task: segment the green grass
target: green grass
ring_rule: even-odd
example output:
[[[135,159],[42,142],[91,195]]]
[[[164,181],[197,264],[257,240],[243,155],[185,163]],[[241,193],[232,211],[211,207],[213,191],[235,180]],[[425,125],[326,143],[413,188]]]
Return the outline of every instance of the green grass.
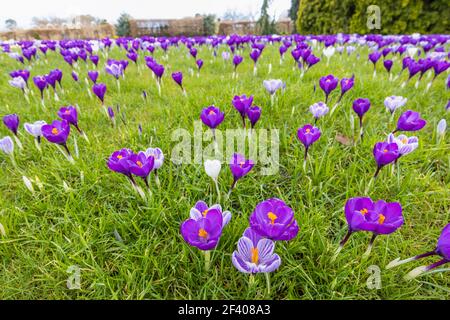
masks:
[[[444,88],[444,74],[437,79],[428,93],[424,92],[427,80],[416,90],[413,82],[402,89],[399,85],[407,76],[390,83],[380,61],[377,78],[372,79],[372,65],[367,62],[367,49],[359,49],[361,59],[333,56],[328,67],[323,60],[300,78],[298,70],[292,71],[292,59],[287,52],[285,62],[280,67],[277,47],[267,46],[261,57],[257,76],[253,77],[253,67],[246,48],[243,62],[238,68],[239,78],[233,81],[231,61],[225,64],[220,56],[214,61],[211,50],[200,48],[199,55],[205,62],[200,77],[189,75],[188,68],[195,68],[195,62],[184,47],[170,49],[168,61],[163,61],[161,51],[155,54],[158,61],[166,66],[161,98],[149,71],[141,59],[142,75],[131,62],[118,94],[114,79],[103,71],[104,57],[100,62],[100,81],[108,85],[106,105],[119,104],[126,116],[126,126],[117,118],[118,128],[112,128],[95,97],[89,98],[84,81],[87,68],[80,63],[80,87],[71,80],[69,67],[57,53],[49,53],[48,63],[34,63],[31,76],[43,74],[56,67],[63,69],[65,93],[60,93],[61,101],[47,100],[47,111],[43,111],[35,95],[27,105],[20,91],[8,85],[8,72],[22,66],[5,55],[0,55],[0,114],[17,113],[21,118],[20,138],[25,150],[14,150],[19,169],[14,168],[6,155],[0,153],[0,220],[6,231],[6,237],[0,237],[0,299],[392,299],[449,299],[450,278],[448,272],[429,274],[407,283],[402,276],[422,263],[431,263],[432,258],[387,270],[383,267],[397,257],[405,258],[433,249],[441,230],[450,220],[450,160],[448,135],[440,144],[436,144],[435,127],[440,118],[450,119],[444,108],[450,94]],[[264,109],[257,127],[280,129],[280,171],[277,175],[261,176],[257,165],[251,173],[240,181],[230,198],[220,204],[234,215],[212,257],[211,270],[205,273],[202,252],[186,245],[179,232],[180,223],[189,217],[189,209],[200,199],[212,204],[217,200],[214,186],[201,165],[174,165],[169,158],[175,142],[171,141],[172,130],[184,128],[191,132],[202,108],[214,104],[227,113],[220,129],[241,127],[240,117],[230,104],[234,94],[255,95],[255,103]],[[401,175],[390,176],[390,168],[384,168],[368,194],[373,198],[401,202],[406,224],[394,234],[378,237],[369,259],[361,260],[371,235],[364,233],[355,234],[333,264],[330,258],[346,231],[343,207],[347,198],[362,195],[375,170],[372,149],[375,142],[384,140],[395,124],[391,123],[382,101],[389,95],[401,95],[409,99],[402,111],[409,109],[420,111],[429,124],[417,134],[421,142],[418,150],[400,160]],[[294,209],[300,228],[299,236],[287,243],[277,243],[276,250],[282,260],[280,268],[271,275],[272,291],[267,295],[264,274],[256,275],[256,286],[249,288],[247,275],[239,273],[231,264],[231,255],[239,238],[248,225],[248,217],[259,202],[272,197],[279,197]],[[161,148],[167,157],[159,173],[162,186],[158,189],[152,180],[153,196],[144,202],[131,188],[124,176],[109,171],[105,160],[115,150],[126,146],[138,152],[151,146]],[[318,85],[319,78],[330,73],[342,78],[355,74],[355,87],[345,96],[336,113],[319,120],[322,137],[312,148],[307,174],[302,171],[303,148],[296,138],[296,128],[313,121],[308,106],[325,98]],[[44,140],[41,154],[36,151],[32,138],[24,130],[21,124],[38,120],[54,121],[59,106],[78,104],[81,111],[79,123],[90,139],[90,145],[72,130],[68,145],[73,151],[76,136],[80,155],[72,166],[53,145]],[[366,132],[364,142],[351,146],[341,145],[335,138],[337,132],[351,137],[350,120],[351,102],[358,97],[370,98],[372,106],[365,119]],[[287,88],[272,107],[261,81],[270,78],[286,80]],[[67,290],[67,270],[72,264],[81,267],[81,290]],[[368,269],[371,264],[381,267],[382,289],[367,289]],[[188,98],[184,97],[170,77],[170,72],[183,70]],[[224,164],[219,179],[223,199],[232,179],[229,170]],[[42,191],[34,183],[35,195],[29,193],[22,180],[22,175],[42,181]],[[114,49],[109,57],[124,58],[124,52]],[[141,90],[147,90],[150,99],[144,103]],[[393,72],[398,73],[401,62],[395,59]],[[11,134],[1,125],[0,137]],[[270,61],[273,65],[272,74],[266,74]],[[122,243],[115,238],[114,229],[121,235]],[[143,127],[143,136],[138,135],[138,123]],[[69,190],[63,189],[63,182],[67,183]],[[338,99],[336,91],[330,99]],[[355,136],[358,129],[355,118]]]

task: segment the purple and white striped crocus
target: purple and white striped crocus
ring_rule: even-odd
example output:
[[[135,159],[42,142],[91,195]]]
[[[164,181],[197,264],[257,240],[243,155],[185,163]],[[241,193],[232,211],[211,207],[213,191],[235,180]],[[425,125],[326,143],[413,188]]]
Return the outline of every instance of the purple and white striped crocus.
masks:
[[[390,133],[388,136],[387,141],[389,143],[396,143],[398,147],[398,151],[399,155],[396,161],[402,156],[406,155],[414,151],[418,146],[418,138],[414,136],[408,137],[406,135],[402,134],[397,137],[396,138],[394,134]]]

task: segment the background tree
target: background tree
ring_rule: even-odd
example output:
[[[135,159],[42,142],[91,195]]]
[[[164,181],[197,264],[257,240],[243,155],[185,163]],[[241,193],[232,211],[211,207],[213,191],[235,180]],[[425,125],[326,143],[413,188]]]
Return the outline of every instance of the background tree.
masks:
[[[275,27],[275,23],[274,19],[271,21],[268,11],[271,1],[272,0],[263,0],[263,3],[261,9],[261,13],[260,17],[258,21],[258,26],[261,34],[266,35],[272,34],[276,32]]]
[[[5,27],[9,30],[13,30],[17,28],[17,22],[13,19],[9,19],[5,20]]]
[[[296,32],[297,28],[297,22],[296,24],[297,18],[300,2],[302,0],[291,0],[291,6],[288,13],[289,18],[291,19],[294,24],[294,33]]]
[[[131,35],[130,22],[131,17],[130,15],[126,13],[122,13],[119,18],[118,17],[117,23],[115,26],[117,35],[122,37]]]
[[[216,22],[215,23],[216,18],[215,15],[211,14],[209,14],[203,16],[203,29],[204,35],[211,35],[215,34],[216,24],[215,26]]]

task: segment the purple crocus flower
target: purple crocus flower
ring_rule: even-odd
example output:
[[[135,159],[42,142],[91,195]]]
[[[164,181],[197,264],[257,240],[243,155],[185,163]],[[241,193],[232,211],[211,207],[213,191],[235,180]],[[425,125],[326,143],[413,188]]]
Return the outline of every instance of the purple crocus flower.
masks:
[[[391,69],[393,65],[393,61],[388,59],[387,59],[383,61],[383,64],[388,73],[390,73]]]
[[[407,136],[402,134],[397,137],[395,137],[392,133],[388,135],[387,142],[390,143],[396,143],[398,146],[399,154],[399,158],[412,152],[418,147],[418,138],[414,136],[408,137]]]
[[[226,226],[229,222],[230,221],[232,216],[230,211],[222,211],[222,208],[220,204],[216,204],[209,207],[208,206],[204,201],[198,201],[192,209],[191,207],[190,214],[190,218],[195,220],[199,220],[204,217],[213,210],[217,210],[217,211],[221,212],[223,220],[222,219],[223,223],[222,228]]]
[[[224,113],[218,108],[213,105],[203,109],[200,115],[200,117],[203,123],[210,128],[214,130],[217,126],[221,124],[224,119]]]
[[[363,117],[366,112],[370,109],[371,104],[369,99],[365,98],[359,98],[355,100],[354,101],[352,107],[355,112],[358,116],[359,118],[360,132],[360,137],[362,141],[364,135],[363,126]]]
[[[243,61],[243,57],[239,55],[234,55],[233,59],[234,69],[236,73],[236,70],[239,64]]]
[[[306,60],[306,63],[308,67],[307,66],[307,70],[320,61],[320,58],[316,57],[316,56],[312,54],[308,56]]]
[[[14,150],[14,143],[10,136],[3,137],[5,138],[0,139],[0,150],[6,154],[10,155],[12,157]],[[13,159],[13,164],[15,163]]]
[[[122,77],[124,70],[123,65],[120,63],[111,63],[105,67],[105,71],[109,74],[113,76],[118,80],[121,75]]]
[[[99,61],[99,56],[95,55],[90,55],[90,57],[89,58],[94,65],[97,66]]]
[[[445,71],[450,67],[450,62],[449,62],[445,60],[438,60],[440,61],[436,61],[433,65],[434,73],[434,78],[435,78],[440,74]]]
[[[126,56],[127,56],[127,58],[134,62],[136,65],[139,56],[138,55],[136,52],[132,51],[131,51],[129,52],[128,52]]]
[[[197,64],[198,71],[200,71],[202,67],[204,62],[203,61],[202,59],[198,59],[197,61],[196,59],[196,66]]]
[[[71,74],[73,79],[73,80],[77,82],[79,81],[79,77],[77,73],[74,71],[73,70]]]
[[[374,67],[374,69],[376,68],[376,64],[379,59],[381,58],[382,54],[382,53],[378,51],[373,51],[375,52],[370,53],[368,57],[369,57],[369,60],[373,63]]]
[[[133,154],[132,150],[125,148],[122,149],[114,152],[113,152],[108,159],[107,165],[110,170],[116,172],[126,175],[128,178],[132,179],[130,168],[130,158]]]
[[[438,267],[449,262],[450,262],[450,224],[447,224],[443,229],[438,239],[437,244],[434,250],[427,252],[415,256],[404,260],[396,259],[390,262],[385,268],[388,269],[413,261],[432,256],[439,255],[442,259],[427,266],[421,266],[416,268],[409,272],[405,278],[408,280],[415,278],[422,274]]]
[[[97,81],[99,75],[98,71],[88,71],[88,76],[89,78],[94,84],[98,82]]]
[[[70,125],[68,121],[67,120],[57,121],[59,120],[55,120],[50,124],[46,124],[41,127],[41,130],[44,137],[50,142],[61,145],[65,145],[67,140],[70,133]]]
[[[309,148],[312,144],[320,138],[321,134],[319,128],[315,127],[310,124],[307,124],[297,130],[297,136],[301,143],[304,145],[305,149],[304,160],[306,161]]]
[[[238,180],[248,174],[253,167],[254,166],[254,162],[250,159],[246,159],[244,155],[238,153],[234,153],[230,161],[229,165],[231,172],[233,176],[233,182],[229,192],[229,195],[234,188]]]
[[[255,67],[256,65],[256,64],[261,54],[261,51],[257,49],[253,49],[255,50],[252,50],[250,54],[250,58],[254,61]]]
[[[329,94],[336,88],[339,82],[339,79],[333,75],[331,74],[320,78],[319,83],[320,86],[323,91],[324,91],[326,99],[325,98],[325,103],[329,102],[328,101]]]
[[[377,169],[373,178],[377,177],[382,167],[393,162],[397,160],[400,154],[399,155],[398,145],[395,143],[381,142],[377,142],[374,146],[373,150],[373,154],[377,165]]]
[[[329,112],[329,108],[328,107],[325,103],[321,102],[316,102],[318,103],[315,103],[309,107],[309,110],[312,114],[315,119],[315,121],[316,123],[318,119],[324,116]]]
[[[20,121],[19,116],[16,114],[8,114],[10,115],[5,115],[3,118],[3,122],[6,127],[16,136],[17,136],[18,129]]]
[[[237,251],[234,251],[232,255],[232,263],[240,272],[253,274],[258,273],[268,273],[277,270],[281,263],[281,259],[278,255],[274,253],[275,244],[272,240],[263,238],[250,228],[246,228],[243,236],[238,240]]]
[[[44,90],[47,86],[47,80],[45,76],[35,76],[34,78],[33,76],[33,81],[36,86],[40,91],[41,95],[41,100],[45,99],[44,98],[44,93],[43,95]]]
[[[379,200],[375,202],[370,198],[366,197],[357,197],[348,199],[345,205],[345,215],[348,226],[348,232],[341,242],[338,250],[335,255],[336,256],[341,250],[352,234],[359,231],[368,231],[373,233],[366,255],[369,254],[375,239],[378,235],[384,235],[391,234],[403,225],[404,221],[401,204],[397,202],[388,203],[383,200]]]
[[[288,241],[296,237],[299,231],[299,227],[294,216],[294,211],[281,200],[276,198],[272,198],[259,203],[249,218],[250,227],[260,236],[276,241]]]
[[[57,113],[60,118],[64,120],[66,120],[75,127],[80,134],[84,134],[81,130],[78,125],[78,118],[77,109],[73,106],[69,106],[65,107],[61,107]]]
[[[28,80],[30,76],[30,71],[25,69],[26,70],[17,70],[10,72],[10,76],[13,78],[20,77],[24,80],[28,87]]]
[[[105,84],[103,83],[96,83],[98,84],[94,84],[92,88],[93,93],[101,100],[102,104],[104,104],[104,97],[107,90],[107,88]]]
[[[183,88],[182,82],[183,80],[183,76],[182,72],[173,72],[172,75],[172,79],[179,85],[182,90]]]
[[[193,219],[189,219],[185,221],[181,224],[180,231],[183,238],[189,245],[193,246],[205,251],[210,250],[216,247],[222,232],[223,221],[222,214],[219,210],[214,209],[210,210],[206,216],[197,220]]]
[[[249,118],[251,125],[252,130],[261,116],[261,108],[258,106],[251,106],[246,109],[246,110],[247,117]]]
[[[154,167],[155,158],[152,156],[147,156],[145,152],[140,152],[137,154],[132,154],[129,158],[129,168],[131,173],[142,178],[146,185],[149,189],[148,179],[147,179],[150,173]]]
[[[235,109],[240,113],[242,120],[244,128],[245,128],[245,122],[246,110],[252,105],[253,101],[253,96],[248,96],[244,95],[238,96],[237,95],[233,97],[232,103]]]
[[[393,133],[397,132],[398,131],[416,131],[420,130],[426,125],[427,121],[421,118],[419,113],[411,110],[408,110],[402,114],[399,118],[397,124],[397,126]]]
[[[341,92],[340,96],[337,103],[339,103],[346,92],[353,88],[354,84],[354,76],[353,74],[351,78],[342,78],[340,82]]]

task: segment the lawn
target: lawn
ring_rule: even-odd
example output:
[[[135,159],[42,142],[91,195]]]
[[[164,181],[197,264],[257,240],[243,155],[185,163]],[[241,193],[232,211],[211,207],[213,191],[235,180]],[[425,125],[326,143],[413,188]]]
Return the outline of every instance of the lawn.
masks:
[[[119,92],[114,78],[104,72],[106,57],[100,52],[99,80],[108,86],[104,104],[111,106],[119,105],[123,116],[116,112],[116,128],[105,115],[97,98],[88,94],[91,86],[85,83],[86,72],[94,69],[92,63],[78,62],[79,84],[73,81],[70,67],[57,52],[50,51],[31,65],[30,87],[33,93],[28,104],[20,90],[8,85],[10,71],[23,68],[22,64],[0,53],[0,116],[16,112],[20,118],[19,136],[24,148],[14,150],[17,167],[13,166],[8,156],[0,153],[0,220],[6,235],[0,237],[0,299],[450,299],[450,271],[427,274],[410,281],[402,279],[412,268],[437,261],[430,258],[388,270],[384,267],[395,258],[406,258],[434,249],[441,230],[450,220],[450,170],[449,135],[437,142],[436,127],[440,119],[450,119],[445,107],[450,96],[445,84],[446,72],[437,78],[428,92],[424,89],[431,78],[425,75],[418,88],[414,87],[415,79],[402,88],[401,83],[408,78],[406,70],[396,81],[391,81],[380,60],[377,64],[377,76],[373,78],[373,65],[368,60],[369,48],[360,45],[352,55],[335,53],[327,64],[325,56],[301,77],[288,50],[281,65],[278,50],[279,44],[267,44],[258,63],[258,71],[255,76],[248,46],[240,51],[245,60],[237,68],[238,77],[233,80],[233,62],[223,60],[221,53],[227,49],[226,45],[219,46],[217,58],[209,46],[198,46],[198,57],[205,61],[198,77],[195,62],[184,45],[168,48],[167,61],[161,48],[155,49],[154,58],[165,66],[160,96],[151,71],[145,65],[142,52],[137,66],[130,61]],[[189,217],[190,209],[201,199],[212,205],[218,201],[215,186],[201,164],[178,164],[171,161],[172,148],[179,142],[172,139],[172,133],[180,127],[192,133],[203,108],[214,104],[226,113],[219,130],[241,128],[241,117],[231,104],[233,95],[254,95],[254,103],[263,109],[256,129],[279,129],[279,171],[272,175],[262,175],[258,162],[249,174],[240,180],[230,197],[225,197],[233,180],[225,158],[219,178],[222,208],[232,212],[232,217],[211,257],[211,268],[206,272],[202,252],[186,243],[180,234],[180,224]],[[275,251],[282,259],[280,267],[270,275],[271,291],[267,292],[265,276],[261,273],[255,276],[256,284],[249,286],[249,275],[241,273],[232,265],[231,256],[257,204],[272,197],[280,198],[293,209],[300,228],[299,235],[289,242],[277,242]],[[348,230],[343,209],[347,198],[367,195],[373,198],[400,202],[403,208],[404,225],[392,234],[378,237],[369,258],[362,259],[371,235],[361,232],[354,234],[334,262],[331,257]],[[160,186],[151,178],[152,195],[143,200],[133,189],[125,177],[108,169],[106,162],[112,152],[122,148],[145,150],[150,147],[160,147],[165,155],[165,162],[158,171]],[[384,141],[393,129],[400,114],[409,109],[420,112],[428,123],[421,131],[406,134],[419,137],[419,148],[400,160],[394,172],[388,165],[368,188],[376,167],[372,151],[375,142]],[[41,154],[37,151],[32,137],[23,129],[23,123],[44,120],[48,123],[57,118],[59,107],[78,104],[80,127],[89,138],[89,144],[72,128],[67,145],[75,155],[75,137],[79,155],[73,164],[69,163],[54,145],[43,139]],[[313,103],[325,100],[318,79],[332,73],[339,78],[355,76],[355,85],[344,97],[335,112],[317,120],[323,136],[311,147],[307,167],[303,170],[303,147],[297,138],[297,128],[315,121],[308,109]],[[53,68],[60,68],[64,74],[58,102],[50,94],[43,109],[32,76],[48,73]],[[365,133],[363,142],[357,139],[359,128],[357,118],[352,109],[352,101],[360,97],[369,98],[372,106],[364,118]],[[405,97],[409,100],[391,119],[383,100],[392,94]],[[270,78],[286,81],[285,92],[278,91],[273,105],[262,81]],[[66,288],[71,265],[80,267],[81,288],[73,290]],[[378,266],[381,271],[381,289],[371,289],[366,285],[371,274],[369,266]],[[183,71],[186,97],[169,75],[175,71]],[[114,46],[109,53],[109,58],[126,59],[124,50]],[[394,62],[392,74],[397,75],[401,68],[401,57],[390,55]],[[22,180],[24,175],[33,182],[34,193],[29,191]],[[4,125],[0,125],[0,138],[11,134]],[[330,109],[338,98],[339,89],[331,94]],[[316,56],[321,56],[323,43],[312,49]],[[143,99],[142,91],[147,91],[147,100]],[[203,131],[206,135],[209,129],[203,125]],[[348,138],[336,139],[337,134]]]

